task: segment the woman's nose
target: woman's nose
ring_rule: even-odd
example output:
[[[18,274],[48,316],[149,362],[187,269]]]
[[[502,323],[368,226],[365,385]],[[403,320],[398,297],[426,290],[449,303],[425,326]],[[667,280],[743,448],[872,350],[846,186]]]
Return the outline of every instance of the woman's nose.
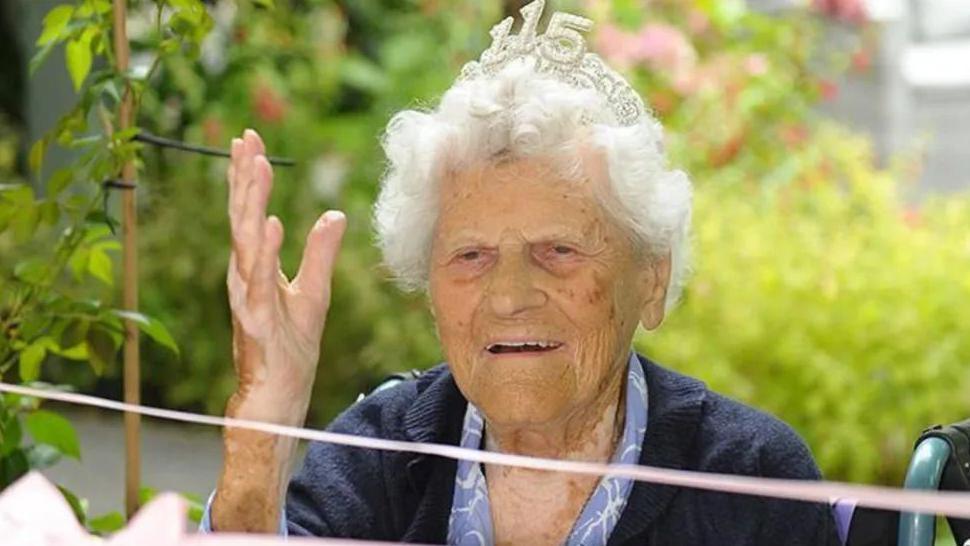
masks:
[[[487,296],[493,312],[500,317],[515,317],[529,310],[541,307],[546,303],[547,299],[546,295],[535,283],[536,272],[525,256],[500,256],[497,266],[492,270]]]

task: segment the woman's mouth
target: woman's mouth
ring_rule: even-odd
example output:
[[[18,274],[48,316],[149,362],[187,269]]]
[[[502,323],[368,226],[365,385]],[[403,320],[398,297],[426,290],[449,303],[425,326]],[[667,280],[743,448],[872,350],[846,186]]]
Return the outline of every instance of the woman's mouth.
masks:
[[[508,354],[520,354],[524,355],[539,354],[553,351],[561,347],[563,343],[557,341],[547,340],[540,340],[504,341],[489,343],[486,347],[486,351],[491,354],[497,355]]]

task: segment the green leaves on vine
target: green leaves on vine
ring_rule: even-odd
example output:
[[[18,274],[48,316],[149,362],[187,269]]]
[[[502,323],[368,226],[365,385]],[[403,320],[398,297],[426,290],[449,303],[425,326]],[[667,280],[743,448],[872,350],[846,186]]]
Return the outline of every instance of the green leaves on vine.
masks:
[[[65,51],[67,67],[76,92],[80,90],[91,68],[93,59],[91,49],[91,40],[93,37],[94,32],[84,32],[78,38],[69,40],[66,45]]]
[[[74,5],[63,5],[55,7],[45,16],[41,33],[36,43],[40,48],[30,62],[29,67],[31,74],[43,63],[57,45],[64,43],[66,65],[75,91],[80,91],[90,72],[95,55],[110,53],[107,41],[110,34],[111,4],[110,0],[83,0]]]
[[[37,410],[25,416],[24,425],[36,444],[44,444],[50,446],[63,455],[80,460],[80,445],[75,431],[67,419],[55,413],[45,410]]]

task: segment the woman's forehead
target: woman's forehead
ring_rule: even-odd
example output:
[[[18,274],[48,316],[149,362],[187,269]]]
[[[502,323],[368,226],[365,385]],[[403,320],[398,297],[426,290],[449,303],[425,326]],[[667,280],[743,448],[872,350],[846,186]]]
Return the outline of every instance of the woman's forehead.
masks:
[[[450,241],[494,239],[504,234],[517,234],[529,240],[541,240],[566,237],[576,239],[599,236],[605,223],[605,212],[588,180],[568,180],[547,166],[524,161],[518,164],[483,165],[457,173],[443,184],[436,237]]]
[[[478,162],[461,169],[453,170],[443,177],[441,196],[443,202],[486,199],[505,201],[531,199],[536,202],[546,199],[569,200],[594,200],[594,187],[602,183],[588,172],[582,161],[559,162],[545,158],[522,158],[499,161]]]

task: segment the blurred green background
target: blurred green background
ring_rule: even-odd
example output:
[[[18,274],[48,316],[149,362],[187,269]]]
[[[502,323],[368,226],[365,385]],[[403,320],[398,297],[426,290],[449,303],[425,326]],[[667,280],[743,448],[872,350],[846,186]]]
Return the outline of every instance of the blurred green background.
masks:
[[[867,71],[880,31],[852,12],[805,7],[764,14],[736,1],[706,0],[562,0],[546,10],[577,10],[596,20],[591,46],[627,75],[666,127],[671,162],[691,173],[695,185],[694,272],[681,303],[658,332],[638,335],[637,348],[665,365],[703,379],[716,390],[780,416],[808,440],[827,478],[899,485],[914,441],[926,425],[970,418],[970,196],[958,193],[912,196],[922,166],[918,152],[878,161],[868,138],[821,113],[845,70]],[[384,164],[377,138],[391,114],[402,108],[433,105],[463,64],[489,46],[488,27],[520,4],[511,1],[449,2],[430,0],[281,0],[261,2],[221,0],[207,5],[213,26],[198,58],[168,57],[149,83],[137,124],[151,133],[221,148],[248,126],[261,132],[271,154],[295,158],[295,168],[278,168],[271,208],[286,223],[285,268],[293,272],[307,227],[328,207],[347,211],[349,226],[337,271],[310,424],[319,427],[389,373],[434,365],[441,355],[423,296],[401,294],[391,283],[373,243],[369,212]],[[219,414],[234,386],[224,274],[228,257],[224,160],[148,147],[139,171],[141,309],[167,325],[182,351],[178,358],[158,344],[143,343],[143,397],[147,404]],[[48,127],[30,127],[15,95],[0,131],[0,177],[44,183],[26,167],[29,142]],[[39,377],[115,398],[120,394],[120,362],[109,363],[99,376],[85,365],[48,356]],[[130,26],[136,45],[135,67],[152,61],[138,55],[139,39],[149,44],[155,12],[150,2],[133,2]],[[27,255],[44,255],[43,245],[14,245],[0,232],[1,273],[12,276],[13,264]],[[37,76],[70,88],[62,62],[49,62]],[[2,70],[23,80],[26,63],[10,60]],[[90,281],[102,298],[120,302],[120,294]],[[70,97],[42,107],[57,112],[70,107]],[[70,161],[70,151],[52,151],[51,163]]]

